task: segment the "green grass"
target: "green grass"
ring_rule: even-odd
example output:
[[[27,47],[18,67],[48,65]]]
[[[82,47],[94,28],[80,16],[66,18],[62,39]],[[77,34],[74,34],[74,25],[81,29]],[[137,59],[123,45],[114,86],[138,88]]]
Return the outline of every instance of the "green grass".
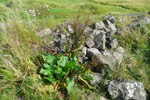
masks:
[[[0,95],[0,100],[7,100],[14,99],[18,96],[28,100],[56,100],[56,97],[58,97],[59,93],[55,95],[52,93],[46,93],[38,89],[43,87],[42,82],[40,77],[37,73],[39,63],[37,59],[35,59],[40,53],[36,50],[32,49],[33,44],[25,41],[31,41],[37,43],[45,43],[46,41],[42,39],[35,36],[34,33],[35,29],[40,28],[47,28],[51,27],[55,28],[56,25],[65,21],[72,21],[78,13],[79,9],[83,19],[87,17],[90,12],[92,21],[99,21],[99,18],[103,17],[104,15],[109,13],[117,17],[121,14],[131,14],[143,12],[146,12],[150,10],[150,2],[145,0],[99,0],[18,0],[20,3],[16,3],[17,0],[15,0],[15,5],[11,8],[7,7],[9,0],[0,0],[0,23],[8,24],[6,26],[4,25],[0,26]],[[148,37],[150,37],[149,33],[150,26],[144,26],[145,32],[139,30],[131,31],[124,25],[130,23],[128,17],[123,24],[117,23],[118,27],[123,27],[121,28],[126,30],[119,32],[123,34],[121,34],[117,37],[120,45],[126,49],[128,55],[123,62],[121,66],[117,67],[117,70],[109,73],[108,78],[111,79],[116,79],[121,76],[123,78],[127,78],[143,82],[144,85],[147,90],[150,90],[150,74],[149,70],[150,62],[149,55],[150,50],[149,41]],[[70,100],[76,100],[76,98],[81,99],[85,91],[75,87],[75,89],[71,92],[70,96]],[[38,10],[35,17],[27,13],[27,10]],[[49,5],[49,8],[45,8],[44,4],[45,5]],[[98,94],[94,94],[94,95],[96,100],[96,96]],[[41,13],[38,16],[37,13]]]

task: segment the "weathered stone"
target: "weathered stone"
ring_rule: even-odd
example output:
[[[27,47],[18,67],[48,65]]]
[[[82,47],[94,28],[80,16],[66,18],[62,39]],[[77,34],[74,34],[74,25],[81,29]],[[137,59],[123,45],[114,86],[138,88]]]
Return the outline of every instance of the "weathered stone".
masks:
[[[132,80],[124,79],[126,80],[115,80],[111,81],[108,85],[108,91],[111,96],[112,99],[117,100],[146,100],[146,97],[147,95],[143,85],[141,82],[137,82]]]
[[[106,30],[105,24],[101,21],[100,22],[96,22],[93,26],[93,29],[100,30]]]
[[[138,22],[134,22],[128,25],[130,28],[135,28],[136,26],[140,26],[142,25]]]
[[[93,58],[92,57],[98,54],[101,54],[99,50],[95,48],[88,48],[87,51],[87,57]]]
[[[99,33],[98,35],[94,36],[95,47],[101,50],[105,50],[106,38],[105,33],[101,33],[103,32]]]
[[[83,63],[89,63],[90,61],[88,57],[83,57]]]
[[[87,47],[91,48],[94,47],[95,44],[93,39],[95,38],[91,35],[92,36],[88,36],[90,37],[86,40],[85,45],[86,43]]]
[[[82,64],[84,63],[83,58],[84,57],[78,57],[79,62]]]
[[[13,0],[11,0],[7,5],[7,7],[12,7],[14,4]]]
[[[111,49],[117,48],[118,44],[118,43],[117,39],[112,39],[111,43],[110,44]]]
[[[92,35],[95,36],[96,36],[101,33],[105,33],[106,35],[106,32],[102,30],[97,30],[93,29],[91,32]]]
[[[143,24],[147,25],[150,24],[150,18],[146,17],[142,18],[140,22]]]
[[[114,24],[113,24],[108,20],[103,20],[104,25],[105,23],[106,30],[105,28],[106,31],[111,33],[113,35],[115,32],[116,34],[117,29]]]
[[[105,98],[106,97],[100,96],[100,99],[98,100],[109,100]]]
[[[66,38],[67,37],[63,34],[59,33],[58,36],[60,39]]]
[[[61,51],[64,51],[65,49],[66,44],[67,40],[66,38],[62,38],[60,41],[60,47]]]
[[[119,47],[115,49],[120,53],[124,54],[125,52],[124,48],[119,46]]]
[[[112,70],[114,69],[116,64],[116,60],[111,53],[107,50],[105,50],[105,51],[101,53],[98,49],[94,48],[89,48],[87,51],[87,57],[92,58],[93,61],[97,61],[98,65],[94,68],[96,70],[94,71],[101,72],[102,69],[108,69],[108,68]]]
[[[116,20],[115,20],[114,16],[107,15],[103,17],[105,18],[104,19],[110,20],[109,21],[113,24],[115,24]]]
[[[115,58],[113,56],[110,51],[106,50],[104,52],[97,54],[95,59],[98,59],[100,64],[97,66],[95,68],[97,72],[101,72],[102,69],[107,69],[114,70],[116,63],[117,63]]]
[[[44,37],[52,33],[51,29],[49,28],[41,30],[40,31],[35,33],[36,36],[40,37]]]
[[[114,52],[113,54],[114,58],[116,58],[117,61],[119,65],[120,65],[122,61],[124,56],[122,56],[124,55],[118,52]]]
[[[87,48],[85,47],[83,47],[82,52],[82,56],[86,56],[87,50]]]
[[[89,80],[89,83],[94,86],[96,87],[101,81],[102,80],[102,76],[98,73],[94,73],[89,75],[93,78],[93,80]]]
[[[92,29],[91,28],[87,26],[84,31],[84,33],[90,32]]]
[[[67,29],[69,33],[73,33],[74,31],[71,26],[72,25],[68,25],[67,28]]]

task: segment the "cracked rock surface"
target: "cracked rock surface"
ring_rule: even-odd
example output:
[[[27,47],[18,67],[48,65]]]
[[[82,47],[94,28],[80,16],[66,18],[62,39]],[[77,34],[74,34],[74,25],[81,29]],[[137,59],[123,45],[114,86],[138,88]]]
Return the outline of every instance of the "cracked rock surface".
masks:
[[[137,82],[132,80],[124,79],[126,80],[115,80],[111,81],[108,85],[108,91],[111,96],[112,99],[117,100],[147,100],[146,97],[146,95],[147,97],[146,92],[142,83],[141,82]]]

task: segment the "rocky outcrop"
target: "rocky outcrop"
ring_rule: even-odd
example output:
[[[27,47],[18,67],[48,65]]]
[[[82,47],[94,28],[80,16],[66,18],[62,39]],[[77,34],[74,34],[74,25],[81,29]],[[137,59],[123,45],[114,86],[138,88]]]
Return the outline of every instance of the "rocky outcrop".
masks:
[[[147,97],[146,92],[142,83],[141,82],[137,82],[132,80],[125,79],[127,80],[115,80],[111,81],[108,85],[108,91],[111,96],[112,99],[117,100],[147,100]]]
[[[116,33],[117,29],[115,25],[115,18],[112,16],[106,15],[108,16],[105,16],[103,21],[101,21],[97,22],[89,27],[87,26],[84,31],[84,33],[87,32],[91,32],[87,35],[89,35],[85,42],[85,43],[79,48],[83,50],[77,53],[80,55],[79,58],[80,63],[86,63],[84,62],[89,61],[87,62],[95,60],[98,62],[98,65],[93,69],[97,72],[101,72],[101,70],[109,69],[114,70],[116,65],[119,64],[121,64],[122,61],[124,56],[124,49],[121,47],[119,47],[119,45],[117,39],[112,37]],[[72,41],[70,37],[71,34],[74,34],[74,30],[71,25],[67,21],[66,23],[66,27],[65,25],[61,25],[56,28],[53,32],[49,29],[45,29],[38,32],[36,32],[36,35],[40,37],[43,37],[50,34],[54,38],[52,42],[51,43],[55,48],[58,51],[64,52],[66,45],[67,41],[70,44],[72,44]],[[118,51],[119,49],[119,48],[123,49],[123,50]],[[83,29],[81,24],[80,28]],[[52,32],[53,34],[51,34]]]
[[[148,17],[139,17],[134,20],[133,21],[130,25],[129,23],[129,27],[131,28],[134,28],[138,26],[141,27],[144,25],[149,25],[150,23],[150,18]]]

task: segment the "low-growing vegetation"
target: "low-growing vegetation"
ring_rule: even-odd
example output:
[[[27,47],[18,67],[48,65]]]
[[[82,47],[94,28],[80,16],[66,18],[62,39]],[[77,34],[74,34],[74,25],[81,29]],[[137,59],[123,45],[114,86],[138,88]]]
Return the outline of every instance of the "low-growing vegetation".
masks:
[[[100,94],[106,97],[107,93],[102,84],[97,89],[89,84],[88,81],[93,79],[88,75],[92,73],[91,68],[97,64],[97,62],[92,62],[80,64],[78,58],[80,54],[82,44],[84,44],[89,35],[89,32],[84,32],[86,26],[90,25],[98,20],[104,15],[109,13],[119,18],[120,14],[129,14],[138,13],[142,12],[147,13],[150,9],[148,5],[149,1],[145,2],[144,0],[131,1],[121,0],[100,0],[102,1],[94,0],[1,0],[0,3],[0,71],[0,100],[15,100],[19,99],[28,100],[83,100],[87,95],[91,95],[92,100],[98,100]],[[119,28],[117,35],[113,36],[118,39],[120,45],[125,48],[126,54],[125,58],[122,63],[122,64],[117,67],[115,71],[110,71],[107,73],[103,73],[107,80],[112,80],[120,78],[123,79],[130,79],[139,81],[143,83],[146,89],[150,94],[150,25],[144,25],[135,29],[131,29],[126,25],[130,23],[129,18],[125,19],[125,23],[117,23],[117,27]],[[34,32],[37,31],[36,29],[51,27],[53,30],[57,24],[61,23],[66,20],[71,21],[71,25],[74,31],[73,33],[69,33],[72,41],[67,41],[65,47],[65,51],[56,51],[51,47],[49,50],[49,42],[52,40],[47,37],[41,38],[36,36]],[[79,8],[81,15],[76,17],[79,13]]]

